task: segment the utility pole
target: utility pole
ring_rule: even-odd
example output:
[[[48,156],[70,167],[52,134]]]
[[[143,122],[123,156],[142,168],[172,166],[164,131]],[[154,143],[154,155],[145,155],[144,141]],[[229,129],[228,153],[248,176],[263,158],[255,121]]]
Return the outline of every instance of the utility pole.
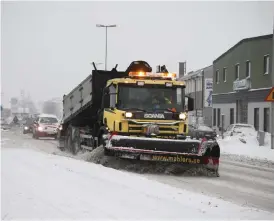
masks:
[[[194,104],[195,108],[195,116],[196,120],[195,118],[196,125],[198,125],[197,110],[197,89],[196,80],[196,76],[192,79],[194,79],[195,94],[194,97],[195,95],[194,101],[195,99],[195,106]]]
[[[274,103],[272,100],[271,105],[271,119],[270,117],[271,121],[271,149],[274,149]],[[271,73],[272,81],[272,85],[274,85],[274,18],[273,21],[273,28],[272,45],[272,69]]]
[[[105,28],[106,37],[105,42],[105,70],[107,70],[107,51],[108,53],[107,48],[107,37],[108,31],[107,33],[108,28],[118,27],[116,26],[118,25],[107,25],[97,24],[96,27],[101,28]]]

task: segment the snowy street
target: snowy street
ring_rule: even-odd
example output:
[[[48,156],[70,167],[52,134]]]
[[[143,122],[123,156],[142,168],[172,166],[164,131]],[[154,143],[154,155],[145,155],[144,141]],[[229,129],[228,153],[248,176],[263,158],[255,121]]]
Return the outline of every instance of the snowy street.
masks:
[[[13,219],[109,219],[127,220],[132,219],[244,219],[274,219],[274,170],[273,165],[261,166],[248,165],[238,162],[231,162],[227,159],[222,159],[220,169],[221,177],[188,177],[182,176],[149,174],[143,175],[116,170],[99,165],[59,155],[69,155],[59,151],[56,147],[56,141],[50,140],[33,140],[30,135],[24,135],[19,131],[2,131],[1,139],[2,169],[1,173],[2,181],[2,187],[1,218],[6,220]]]

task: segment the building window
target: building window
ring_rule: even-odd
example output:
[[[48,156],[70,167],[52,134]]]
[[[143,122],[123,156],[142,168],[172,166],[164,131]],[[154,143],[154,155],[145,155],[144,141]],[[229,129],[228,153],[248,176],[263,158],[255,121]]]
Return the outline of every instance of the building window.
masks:
[[[269,72],[269,55],[265,55],[264,58],[264,74],[268,74]]]
[[[215,77],[217,85],[219,82],[219,70],[217,70],[216,73]]]
[[[223,68],[223,81],[226,82],[227,74],[227,69],[225,68]]]
[[[199,81],[199,91],[202,91],[202,78],[200,76],[198,83]]]
[[[234,124],[234,108],[230,108],[230,124]]]
[[[246,77],[250,77],[251,71],[251,62],[250,61],[246,61]]]
[[[221,110],[219,107],[217,110],[217,126],[220,127],[221,125]]]
[[[264,132],[270,132],[270,108],[264,108]]]
[[[213,126],[216,126],[216,108],[214,108],[213,111]]]
[[[235,80],[239,79],[240,75],[240,66],[241,65],[237,64],[235,66]]]
[[[259,108],[254,108],[254,126],[256,130],[259,130]]]

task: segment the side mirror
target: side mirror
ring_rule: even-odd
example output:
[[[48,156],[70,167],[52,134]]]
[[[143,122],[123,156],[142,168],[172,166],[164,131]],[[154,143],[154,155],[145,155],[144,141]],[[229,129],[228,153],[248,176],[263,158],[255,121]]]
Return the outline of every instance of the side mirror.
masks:
[[[194,109],[194,99],[188,96],[186,96],[187,103],[186,101],[187,112],[188,111],[193,111]]]
[[[107,87],[103,89],[103,94],[104,96],[109,94],[109,87]]]
[[[104,108],[109,108],[110,104],[110,98],[109,94],[105,94],[104,97],[104,105],[103,103]]]
[[[107,87],[103,89],[103,95],[102,104],[101,108],[109,108],[110,106],[110,98],[109,91],[109,87]]]

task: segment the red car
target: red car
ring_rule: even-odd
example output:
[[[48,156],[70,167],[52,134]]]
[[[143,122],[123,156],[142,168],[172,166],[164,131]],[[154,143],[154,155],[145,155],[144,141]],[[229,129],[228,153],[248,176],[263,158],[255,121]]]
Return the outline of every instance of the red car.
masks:
[[[54,115],[48,114],[40,114],[35,120],[33,126],[33,138],[38,139],[41,137],[52,137],[56,139],[57,137],[57,131],[59,124],[58,118]]]

